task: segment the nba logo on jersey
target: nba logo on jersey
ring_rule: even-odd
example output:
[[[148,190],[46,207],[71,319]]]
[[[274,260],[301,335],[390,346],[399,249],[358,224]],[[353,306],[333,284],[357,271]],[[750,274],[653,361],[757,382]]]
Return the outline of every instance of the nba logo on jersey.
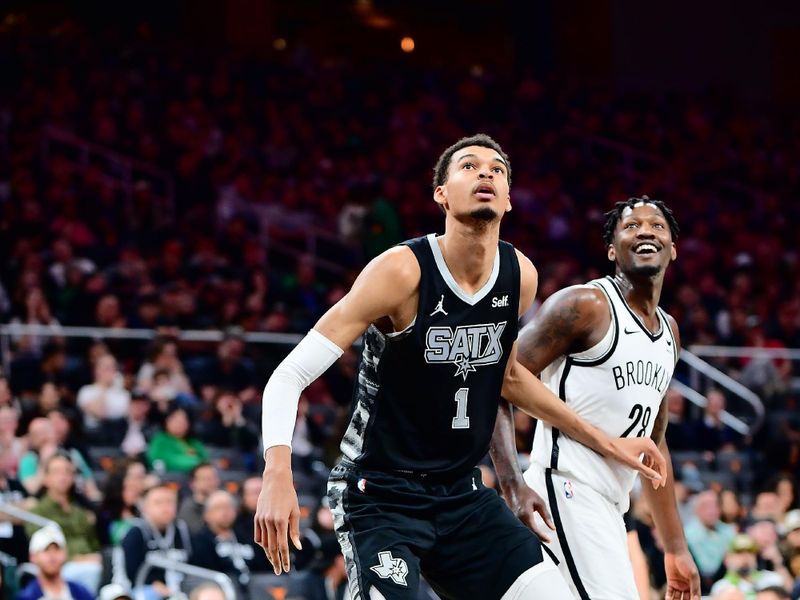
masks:
[[[366,485],[366,478],[362,478],[358,480],[357,485],[358,489],[363,493],[365,493]]]
[[[574,497],[574,489],[571,481],[569,480],[565,480],[563,485],[564,487],[565,498],[570,499]]]

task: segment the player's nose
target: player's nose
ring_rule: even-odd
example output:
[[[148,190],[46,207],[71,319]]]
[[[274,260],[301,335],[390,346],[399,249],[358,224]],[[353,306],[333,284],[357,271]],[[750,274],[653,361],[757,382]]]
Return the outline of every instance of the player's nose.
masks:
[[[642,238],[649,239],[655,237],[655,233],[650,226],[646,224],[642,224],[637,230],[636,237],[641,239]]]

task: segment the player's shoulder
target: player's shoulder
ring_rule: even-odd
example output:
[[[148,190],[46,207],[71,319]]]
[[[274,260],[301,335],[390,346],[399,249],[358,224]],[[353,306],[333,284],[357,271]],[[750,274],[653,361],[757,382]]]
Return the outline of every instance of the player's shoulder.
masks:
[[[532,261],[524,254],[516,248],[514,248],[520,270],[520,275],[523,290],[528,285],[532,284],[535,286],[538,281],[538,272]]]
[[[559,304],[574,306],[582,312],[587,313],[595,311],[601,311],[606,314],[609,310],[607,297],[599,287],[589,284],[579,284],[566,287],[554,293],[547,301],[550,305]]]
[[[404,288],[409,287],[414,289],[418,286],[421,274],[421,269],[418,261],[412,249],[406,245],[397,245],[385,251],[370,261],[364,271],[370,278],[394,287]]]
[[[680,346],[680,335],[679,326],[675,318],[671,315],[662,309],[660,309],[671,329],[674,338],[679,348]]]

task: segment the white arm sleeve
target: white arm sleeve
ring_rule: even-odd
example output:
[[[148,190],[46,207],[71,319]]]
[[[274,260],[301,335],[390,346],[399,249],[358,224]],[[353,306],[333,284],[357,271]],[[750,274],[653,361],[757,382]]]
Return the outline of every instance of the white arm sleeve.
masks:
[[[303,390],[323,373],[343,354],[343,350],[319,332],[312,329],[290,353],[275,370],[266,385],[262,396],[262,438],[265,451],[272,446],[283,445],[290,447],[297,415],[299,399]]]

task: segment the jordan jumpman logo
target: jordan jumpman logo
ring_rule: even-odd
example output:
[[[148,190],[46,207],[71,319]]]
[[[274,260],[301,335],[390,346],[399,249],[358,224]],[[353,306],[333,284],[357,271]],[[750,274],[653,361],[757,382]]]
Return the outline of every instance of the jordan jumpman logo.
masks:
[[[438,313],[442,313],[446,316],[449,314],[444,310],[443,305],[443,303],[444,295],[442,294],[440,299],[438,303],[433,311],[429,316],[433,316]]]

